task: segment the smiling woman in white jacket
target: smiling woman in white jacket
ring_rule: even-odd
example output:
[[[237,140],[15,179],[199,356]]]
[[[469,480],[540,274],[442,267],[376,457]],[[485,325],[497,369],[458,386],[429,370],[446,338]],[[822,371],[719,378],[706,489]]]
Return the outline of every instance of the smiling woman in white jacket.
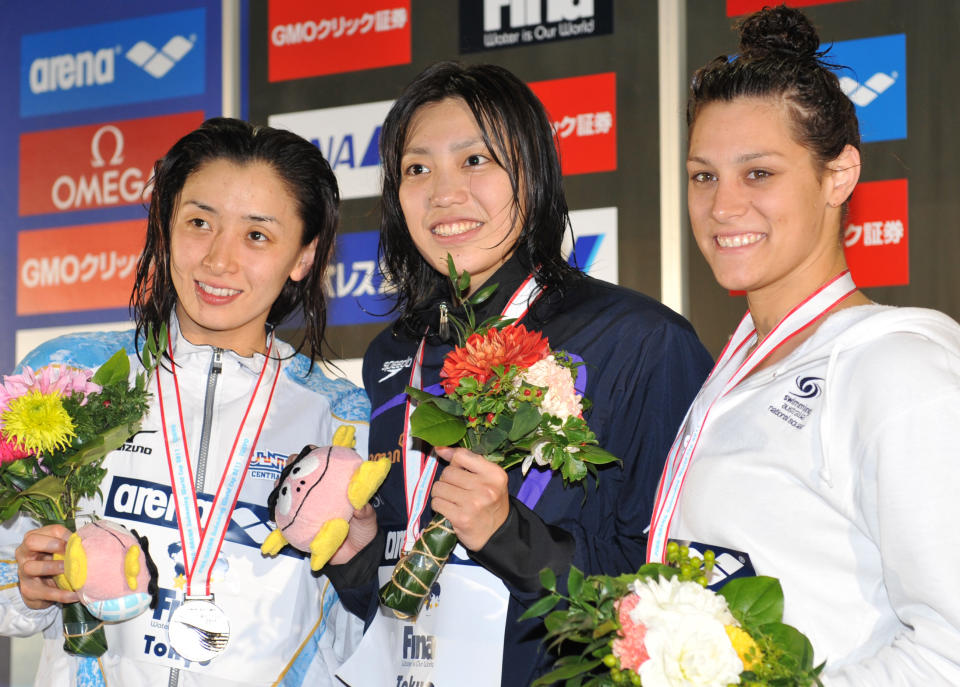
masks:
[[[693,235],[722,287],[746,292],[749,308],[687,415],[668,458],[652,520],[649,555],[660,561],[669,538],[690,542],[695,549],[713,548],[724,574],[756,573],[779,577],[785,592],[784,620],[810,637],[818,661],[827,660],[822,682],[829,687],[960,685],[960,595],[957,590],[960,471],[955,466],[960,426],[960,325],[936,311],[875,305],[857,289],[847,270],[840,238],[845,205],[860,175],[859,134],[854,109],[821,56],[817,34],[802,12],[778,6],[744,19],[738,55],[714,60],[694,74],[689,104],[688,199]]]
[[[309,354],[319,355],[325,321],[321,285],[338,218],[338,188],[329,166],[315,147],[294,134],[218,118],[181,139],[156,166],[145,250],[139,266],[133,299],[139,335],[81,335],[54,340],[36,351],[24,362],[34,367],[53,362],[95,367],[121,346],[133,353],[147,326],[170,326],[168,355],[150,382],[152,400],[140,432],[107,457],[101,498],[81,505],[89,513],[115,520],[146,535],[160,575],[158,607],[132,620],[106,626],[108,650],[99,660],[65,655],[58,604],[75,601],[77,595],[57,589],[50,578],[64,566],[51,555],[63,551],[68,532],[61,526],[41,527],[24,516],[3,525],[7,562],[0,571],[6,585],[0,592],[0,633],[22,636],[42,631],[45,641],[36,685],[155,685],[221,687],[335,684],[332,674],[360,636],[361,622],[346,612],[325,577],[312,575],[307,561],[289,549],[276,558],[263,558],[258,548],[270,530],[265,502],[288,456],[307,444],[330,444],[335,430],[346,423],[356,429],[360,453],[365,454],[368,403],[364,394],[346,381],[327,379],[306,357],[273,336],[272,328],[299,307],[303,312]],[[208,661],[186,660],[167,637],[172,615],[186,603],[207,604],[207,593],[229,621],[231,636],[222,654]],[[199,541],[199,552],[210,552],[210,565],[190,545],[201,537],[189,528],[212,522],[213,537]],[[179,515],[194,497],[199,509],[199,524]],[[177,466],[193,478],[176,481]],[[189,560],[201,560],[191,575]]]

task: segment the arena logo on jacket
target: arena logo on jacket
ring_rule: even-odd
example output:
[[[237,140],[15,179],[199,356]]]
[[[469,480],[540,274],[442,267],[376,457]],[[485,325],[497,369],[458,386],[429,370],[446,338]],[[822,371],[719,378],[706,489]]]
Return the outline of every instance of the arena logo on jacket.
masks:
[[[21,39],[20,114],[25,117],[152,101],[201,94],[205,91],[205,57],[206,9],[201,8],[26,35]]]
[[[794,379],[792,388],[783,394],[781,398],[768,406],[769,412],[790,426],[799,430],[805,427],[810,416],[814,409],[816,401],[822,394],[825,380],[818,377],[801,375]]]
[[[474,52],[603,35],[613,33],[613,0],[595,0],[588,2],[580,0],[465,0],[460,0],[460,52]]]
[[[113,478],[104,502],[104,517],[129,521],[173,529],[177,528],[176,504],[170,486],[130,477],[118,476]],[[258,549],[271,530],[268,510],[265,505],[237,501],[224,541]],[[209,494],[197,494],[201,525],[205,524],[213,496]],[[286,546],[280,554],[301,558],[305,555]]]

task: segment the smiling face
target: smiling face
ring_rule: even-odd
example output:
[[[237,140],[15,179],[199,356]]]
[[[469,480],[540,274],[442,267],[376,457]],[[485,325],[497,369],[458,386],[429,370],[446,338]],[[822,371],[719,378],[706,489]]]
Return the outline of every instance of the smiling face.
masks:
[[[226,160],[215,160],[205,164],[187,178],[170,222],[170,265],[172,281],[177,294],[176,310],[183,335],[193,344],[205,344],[236,351],[242,355],[265,351],[265,324],[271,308],[288,278],[298,281],[307,275],[313,262],[315,242],[302,247],[303,225],[298,213],[296,202],[277,173],[266,163],[236,164]]]
[[[839,157],[820,169],[810,152],[793,138],[789,111],[780,99],[740,97],[730,102],[714,101],[700,110],[691,131],[687,163],[689,212],[695,238],[721,287],[748,292],[748,296],[769,294],[785,302],[796,302],[846,267],[839,236],[842,203],[851,192],[858,176],[859,154],[849,145]]]
[[[483,139],[479,126],[466,104],[460,99],[446,99],[420,108],[411,121],[402,157],[399,198],[408,230],[419,252],[429,264],[442,274],[447,274],[446,255],[451,254],[458,269],[470,272],[472,291],[482,285],[511,254],[522,227],[508,173],[495,162]]]

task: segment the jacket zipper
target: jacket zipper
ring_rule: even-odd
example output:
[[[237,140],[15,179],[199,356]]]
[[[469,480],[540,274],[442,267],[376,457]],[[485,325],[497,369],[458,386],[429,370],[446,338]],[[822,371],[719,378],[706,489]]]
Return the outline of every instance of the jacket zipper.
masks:
[[[216,387],[222,370],[222,359],[223,349],[214,347],[213,357],[208,375],[206,388],[200,446],[198,456],[195,480],[195,490],[199,494],[204,487],[206,466],[209,447],[215,400]]]
[[[449,334],[448,307],[446,303],[439,303],[439,322],[438,333],[440,338],[445,341],[449,338]]]

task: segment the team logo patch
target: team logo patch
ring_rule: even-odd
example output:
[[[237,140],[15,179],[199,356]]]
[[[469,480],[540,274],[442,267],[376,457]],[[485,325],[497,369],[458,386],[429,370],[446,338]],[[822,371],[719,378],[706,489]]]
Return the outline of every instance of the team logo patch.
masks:
[[[794,381],[795,387],[783,395],[781,399],[769,405],[768,410],[771,414],[795,428],[800,429],[806,426],[809,417],[813,411],[814,407],[811,402],[822,394],[825,379],[812,376],[798,376]]]

